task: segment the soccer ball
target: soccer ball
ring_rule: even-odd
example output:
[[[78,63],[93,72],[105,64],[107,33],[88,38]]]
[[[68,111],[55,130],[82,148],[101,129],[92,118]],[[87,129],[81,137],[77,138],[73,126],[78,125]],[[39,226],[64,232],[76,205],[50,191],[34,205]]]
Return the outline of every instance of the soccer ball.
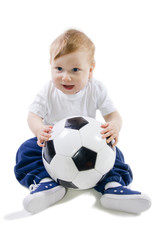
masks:
[[[67,188],[82,189],[87,189],[92,188],[98,184],[102,180],[109,170],[113,167],[115,160],[115,148],[113,148],[111,144],[106,144],[106,139],[102,139],[101,130],[101,123],[92,118],[80,116],[75,117],[67,118],[60,121],[54,125],[51,138],[47,141],[46,141],[42,151],[42,156],[44,165],[47,171],[51,177],[53,179],[61,185]]]

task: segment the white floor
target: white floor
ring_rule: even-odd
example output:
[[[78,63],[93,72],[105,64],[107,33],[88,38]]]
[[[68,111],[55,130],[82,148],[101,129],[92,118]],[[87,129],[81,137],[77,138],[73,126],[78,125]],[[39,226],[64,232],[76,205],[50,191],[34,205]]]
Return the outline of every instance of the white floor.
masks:
[[[99,199],[101,195],[92,189],[83,191],[69,190],[63,200],[55,205],[40,213],[33,215],[30,214],[25,211],[22,206],[22,199],[28,194],[28,190],[22,187],[11,177],[10,181],[6,181],[2,183],[1,194],[1,208],[0,212],[1,216],[1,227],[0,236],[5,236],[6,239],[11,236],[15,239],[19,240],[34,239],[48,239],[52,238],[63,239],[83,239],[92,238],[97,239],[109,237],[113,239],[152,239],[159,239],[160,235],[159,230],[159,216],[160,212],[159,201],[159,195],[154,192],[150,191],[153,203],[151,209],[140,215],[135,215],[124,213],[107,210],[104,209],[100,206]]]

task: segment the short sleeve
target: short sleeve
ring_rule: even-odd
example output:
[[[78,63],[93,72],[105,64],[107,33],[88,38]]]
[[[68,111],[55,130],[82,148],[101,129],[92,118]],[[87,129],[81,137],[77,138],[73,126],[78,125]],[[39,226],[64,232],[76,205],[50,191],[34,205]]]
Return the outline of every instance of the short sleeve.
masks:
[[[31,104],[28,109],[29,111],[34,113],[44,119],[48,112],[47,108],[48,104],[47,101],[48,103],[48,94],[50,87],[50,82],[48,82],[39,92],[35,97],[33,102]]]
[[[98,81],[94,82],[96,83],[95,89],[96,93],[96,99],[97,109],[99,109],[102,115],[103,116],[104,116],[113,112],[117,110],[116,107],[115,107],[113,102],[109,96],[108,93],[107,89],[105,85]]]

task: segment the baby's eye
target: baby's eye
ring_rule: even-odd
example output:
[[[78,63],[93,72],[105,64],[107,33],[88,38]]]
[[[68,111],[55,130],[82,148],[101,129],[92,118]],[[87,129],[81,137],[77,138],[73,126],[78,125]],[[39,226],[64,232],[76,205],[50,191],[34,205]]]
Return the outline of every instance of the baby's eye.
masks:
[[[77,68],[73,68],[72,71],[74,72],[78,72],[80,70]]]
[[[62,67],[57,67],[55,68],[59,71],[62,71]]]

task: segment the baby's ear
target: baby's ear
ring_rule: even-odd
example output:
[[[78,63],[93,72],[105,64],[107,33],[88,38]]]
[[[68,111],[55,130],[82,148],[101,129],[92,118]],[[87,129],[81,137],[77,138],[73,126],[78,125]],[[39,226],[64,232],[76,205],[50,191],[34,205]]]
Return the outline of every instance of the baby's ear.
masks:
[[[89,78],[90,80],[93,76],[93,72],[95,67],[95,64],[94,64],[90,67],[89,74]]]

